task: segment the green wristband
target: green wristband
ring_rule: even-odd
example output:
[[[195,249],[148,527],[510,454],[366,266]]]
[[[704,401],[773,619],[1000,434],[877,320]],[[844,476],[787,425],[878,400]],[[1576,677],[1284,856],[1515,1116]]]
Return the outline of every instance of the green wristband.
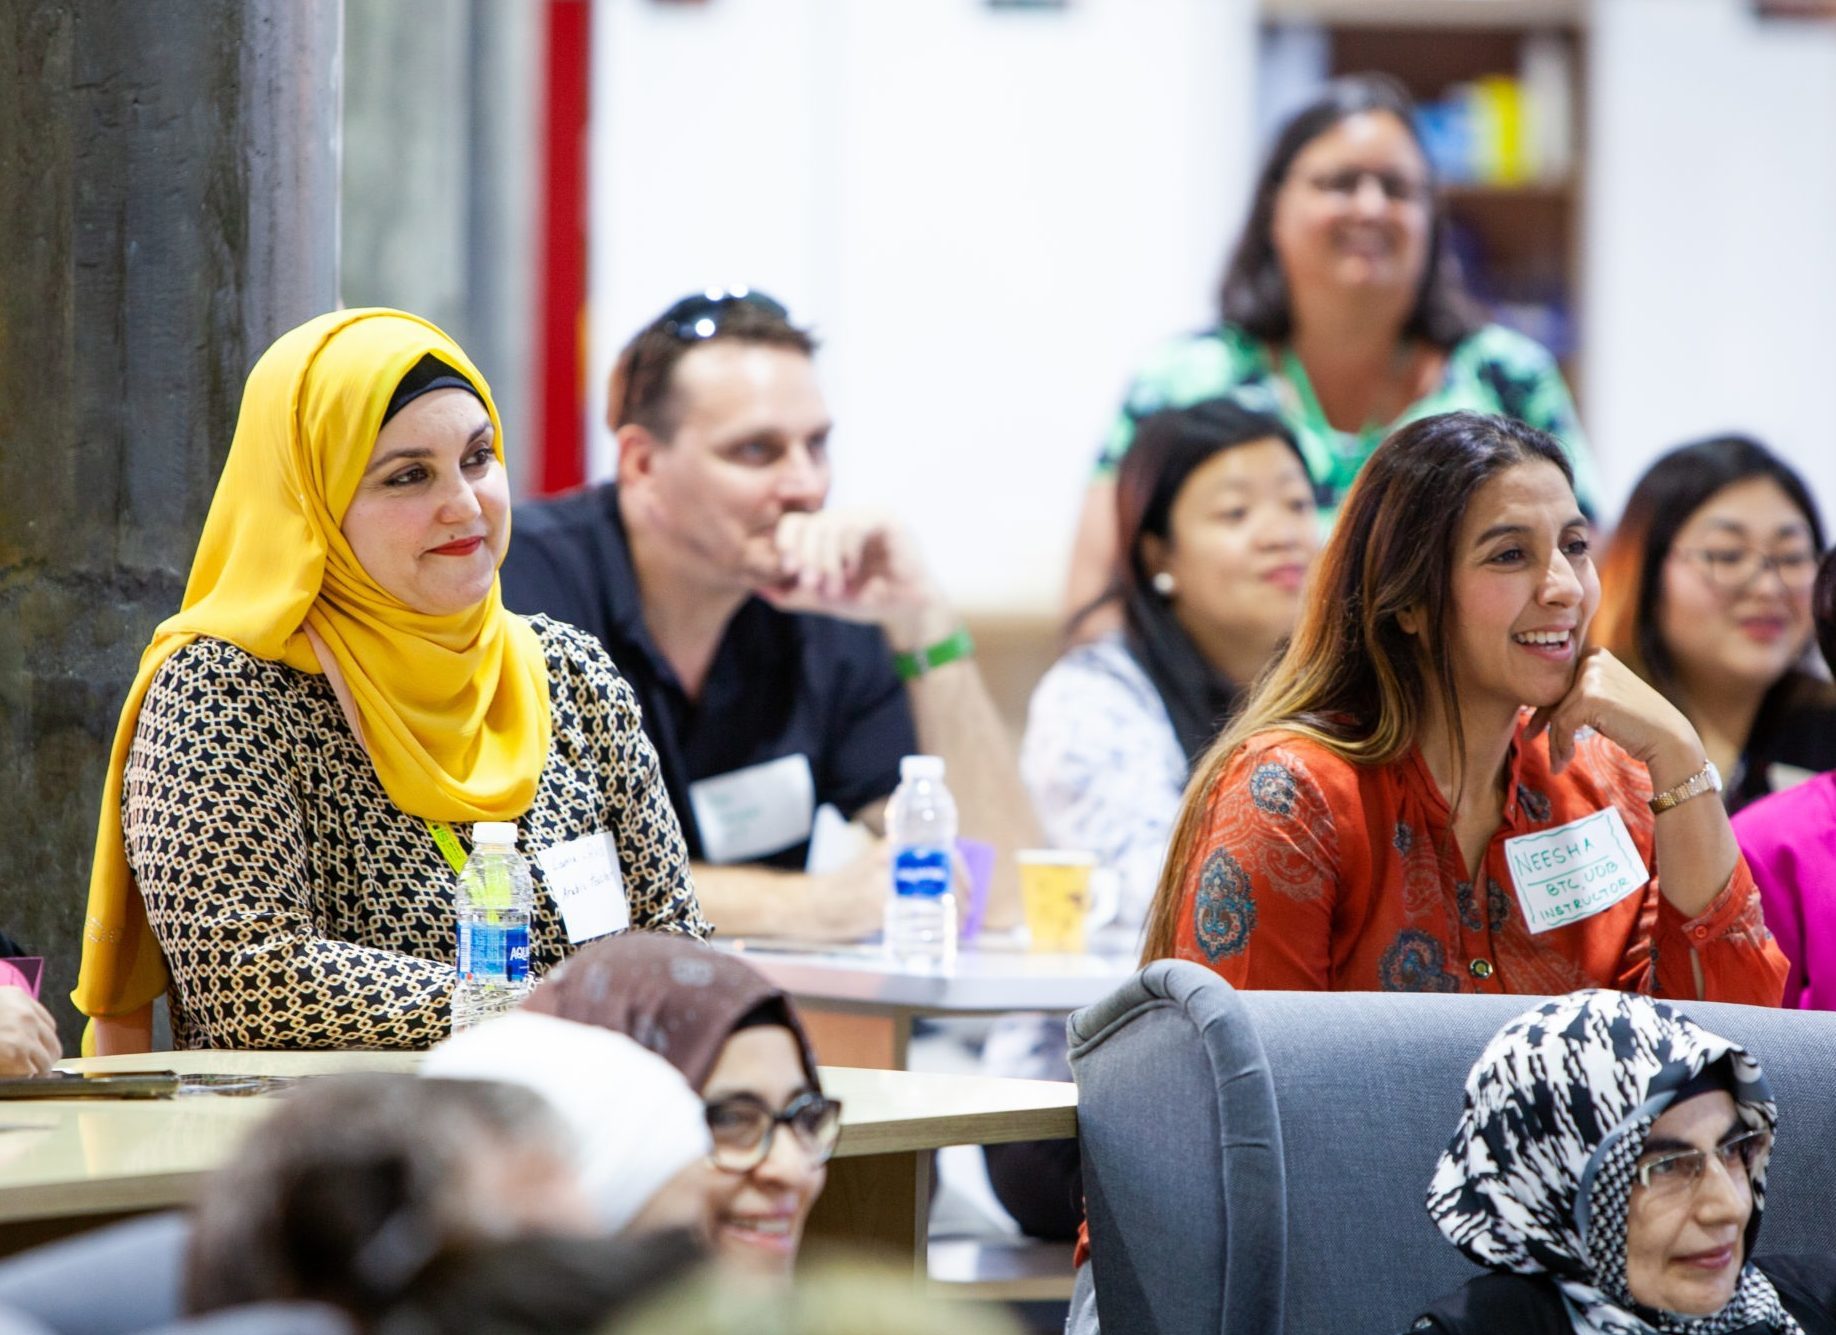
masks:
[[[974,652],[974,642],[966,627],[959,629],[953,634],[914,653],[899,652],[894,654],[894,667],[901,680],[910,682],[935,669],[956,661],[970,658]]]

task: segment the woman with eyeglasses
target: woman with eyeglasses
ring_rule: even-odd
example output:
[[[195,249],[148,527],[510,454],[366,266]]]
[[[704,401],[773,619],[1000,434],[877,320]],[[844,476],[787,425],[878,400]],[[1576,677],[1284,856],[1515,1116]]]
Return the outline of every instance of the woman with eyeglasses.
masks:
[[[1384,441],[1354,485],[1321,557],[1288,647],[1199,765],[1187,789],[1147,927],[1143,960],[1174,956],[1204,964],[1241,988],[1550,994],[1599,985],[1676,996],[1777,1006],[1786,970],[1719,800],[1715,771],[1689,718],[1608,652],[1587,647],[1600,589],[1565,450],[1550,436],[1505,417],[1453,412],[1410,423]]]
[[[101,803],[76,1004],[93,1019],[98,1052],[146,1050],[153,999],[168,990],[173,1037],[180,1048],[424,1048],[449,1034],[455,934],[452,888],[475,822],[515,822],[537,886],[526,960],[532,974],[555,965],[610,912],[628,910],[632,926],[705,934],[681,834],[632,693],[597,640],[567,624],[507,611],[497,581],[511,529],[502,426],[485,378],[447,334],[411,313],[371,307],[322,314],[279,337],[254,366],[180,608],[156,630],[122,710]]]
[[[712,1236],[716,1255],[744,1270],[771,1276],[788,1276],[840,1131],[841,1104],[823,1094],[812,1050],[787,996],[739,959],[678,935],[634,933],[596,941],[544,980],[524,1003],[525,1010],[625,1033],[675,1065],[703,1099],[715,1170]]]
[[[1488,1273],[1434,1304],[1410,1329],[1442,1335],[1826,1335],[1836,1331],[1836,1265],[1828,1255],[1754,1260],[1778,1110],[1758,1062],[1746,1051],[1648,996],[1586,990],[1548,1002],[1504,1025],[1476,1062],[1466,1083],[1464,1113],[1427,1191],[1427,1209],[1444,1236]]]
[[[1655,461],[1636,484],[1601,564],[1603,596],[1595,639],[1667,696],[1692,721],[1723,778],[1723,799],[1731,813],[1760,797],[1836,766],[1836,692],[1805,661],[1812,644],[1811,588],[1825,540],[1817,507],[1802,479],[1787,463],[1751,437],[1722,435],[1681,446]]]
[[[1368,74],[1336,80],[1286,122],[1258,173],[1249,212],[1220,288],[1218,324],[1168,343],[1138,375],[1102,447],[1080,520],[1067,589],[1067,608],[1074,611],[1100,597],[1116,553],[1115,476],[1140,421],[1150,414],[1251,387],[1269,396],[1297,439],[1329,516],[1376,445],[1396,426],[1432,414],[1461,409],[1509,415],[1556,436],[1568,452],[1584,509],[1596,504],[1592,467],[1568,390],[1551,353],[1528,337],[1485,321],[1464,292],[1435,175],[1416,130],[1409,96],[1387,76]]]

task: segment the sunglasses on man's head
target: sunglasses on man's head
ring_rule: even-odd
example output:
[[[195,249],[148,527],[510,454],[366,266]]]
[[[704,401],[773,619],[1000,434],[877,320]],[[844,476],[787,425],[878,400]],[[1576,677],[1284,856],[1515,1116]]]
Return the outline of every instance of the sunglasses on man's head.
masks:
[[[750,306],[778,319],[788,320],[789,314],[785,306],[766,294],[744,287],[729,289],[712,289],[685,297],[673,304],[658,321],[656,327],[684,342],[711,338],[719,332],[723,320],[736,306]]]
[[[677,301],[646,329],[645,335],[657,330],[681,344],[693,343],[712,338],[720,332],[724,320],[738,307],[750,307],[776,319],[789,323],[789,313],[784,305],[768,295],[746,287],[737,287],[729,289],[714,288],[687,296]],[[643,355],[643,341],[641,337],[628,347],[629,360],[624,373],[625,386],[624,397],[614,408],[610,418],[615,428],[629,419],[629,399],[632,384],[639,380],[638,364],[647,360]]]

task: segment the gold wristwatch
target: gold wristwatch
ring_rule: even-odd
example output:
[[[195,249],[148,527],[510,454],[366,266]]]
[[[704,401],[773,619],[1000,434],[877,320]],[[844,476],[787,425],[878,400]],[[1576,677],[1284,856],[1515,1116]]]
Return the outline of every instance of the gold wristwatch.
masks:
[[[1705,760],[1703,767],[1681,783],[1653,796],[1648,804],[1653,813],[1660,814],[1704,793],[1720,793],[1723,788],[1723,782],[1718,770],[1712,761]]]

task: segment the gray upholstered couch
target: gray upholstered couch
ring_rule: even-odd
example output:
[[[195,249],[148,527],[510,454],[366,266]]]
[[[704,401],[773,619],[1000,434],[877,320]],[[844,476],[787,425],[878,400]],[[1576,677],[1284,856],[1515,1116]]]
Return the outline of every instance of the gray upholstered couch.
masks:
[[[1421,1202],[1431,1170],[1459,1115],[1465,1075],[1491,1034],[1536,998],[1403,994],[1239,992],[1196,964],[1162,960],[1070,1021],[1071,1063],[1076,1078],[1096,1303],[1105,1335],[1388,1335],[1475,1272],[1430,1223]],[[1702,1024],[1748,1046],[1766,1068],[1782,1110],[1760,1251],[1836,1250],[1836,1015],[1697,1003],[1682,1007]]]
[[[335,1310],[312,1304],[274,1303],[231,1309],[188,1319],[180,1316],[183,1261],[189,1226],[184,1214],[170,1212],[143,1216],[80,1234],[0,1262],[0,1335],[180,1335],[350,1335],[353,1326]]]

